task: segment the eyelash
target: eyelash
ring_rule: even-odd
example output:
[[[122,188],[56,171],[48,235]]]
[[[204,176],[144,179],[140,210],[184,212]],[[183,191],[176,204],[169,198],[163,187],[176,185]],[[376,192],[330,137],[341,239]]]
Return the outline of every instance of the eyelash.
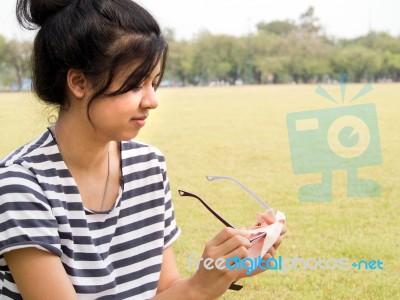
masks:
[[[144,87],[142,86],[138,86],[140,87],[135,87],[131,90],[134,91],[138,91]],[[154,90],[156,90],[158,86],[156,83],[152,83],[152,86]]]

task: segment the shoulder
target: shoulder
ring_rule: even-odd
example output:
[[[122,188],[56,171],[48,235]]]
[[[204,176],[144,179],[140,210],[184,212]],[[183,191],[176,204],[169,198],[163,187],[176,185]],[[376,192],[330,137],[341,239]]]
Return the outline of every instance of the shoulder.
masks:
[[[37,138],[14,151],[4,158],[0,163],[0,195],[3,199],[7,194],[10,195],[17,193],[22,194],[31,194],[44,202],[43,191],[39,184],[38,178],[45,178],[52,175],[49,174],[49,164],[53,162],[57,161],[57,148],[51,136],[47,131]]]
[[[32,164],[39,165],[44,163],[50,160],[54,160],[57,153],[58,152],[56,144],[49,131],[45,131],[45,132],[32,141],[22,146],[9,154],[4,158],[0,162],[0,169],[6,168],[10,167],[14,165],[21,165]]]
[[[165,168],[165,157],[161,150],[155,146],[151,145],[135,140],[130,140],[132,141],[127,141],[121,142],[121,151],[123,159],[127,159],[134,163],[141,163],[145,162],[156,161],[160,164]]]

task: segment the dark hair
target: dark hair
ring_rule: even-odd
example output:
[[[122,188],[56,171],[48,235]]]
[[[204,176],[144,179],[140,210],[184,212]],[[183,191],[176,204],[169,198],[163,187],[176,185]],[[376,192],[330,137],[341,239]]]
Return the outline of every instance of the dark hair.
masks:
[[[66,94],[66,76],[69,69],[74,69],[82,71],[95,87],[95,93],[90,102],[99,95],[103,95],[110,86],[115,76],[125,67],[137,62],[138,66],[118,89],[106,95],[112,96],[125,93],[136,88],[151,74],[157,63],[161,61],[161,72],[157,85],[160,83],[164,70],[168,46],[161,34],[160,27],[152,16],[141,6],[130,0],[17,0],[17,19],[22,26],[28,29],[35,29],[40,28],[35,38],[32,58],[33,68],[33,87],[38,96],[47,103],[63,107]]]

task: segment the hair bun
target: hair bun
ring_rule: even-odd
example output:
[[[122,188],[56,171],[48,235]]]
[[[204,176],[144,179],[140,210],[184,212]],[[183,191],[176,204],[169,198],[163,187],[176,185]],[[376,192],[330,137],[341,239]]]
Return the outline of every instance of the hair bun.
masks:
[[[17,20],[24,28],[29,29],[37,29],[37,27],[41,27],[48,18],[50,16],[56,13],[64,8],[70,4],[74,0],[17,0],[16,9]]]

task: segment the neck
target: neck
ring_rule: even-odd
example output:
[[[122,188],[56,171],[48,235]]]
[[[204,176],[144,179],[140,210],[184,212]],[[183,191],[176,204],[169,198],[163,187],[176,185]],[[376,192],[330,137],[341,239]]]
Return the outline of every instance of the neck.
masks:
[[[111,145],[112,142],[98,136],[90,122],[80,122],[71,118],[66,115],[65,116],[61,115],[55,124],[54,129],[58,145],[59,145],[60,151],[65,161],[68,162],[69,167],[80,168],[78,169],[89,170],[98,167],[105,163],[109,154]]]

